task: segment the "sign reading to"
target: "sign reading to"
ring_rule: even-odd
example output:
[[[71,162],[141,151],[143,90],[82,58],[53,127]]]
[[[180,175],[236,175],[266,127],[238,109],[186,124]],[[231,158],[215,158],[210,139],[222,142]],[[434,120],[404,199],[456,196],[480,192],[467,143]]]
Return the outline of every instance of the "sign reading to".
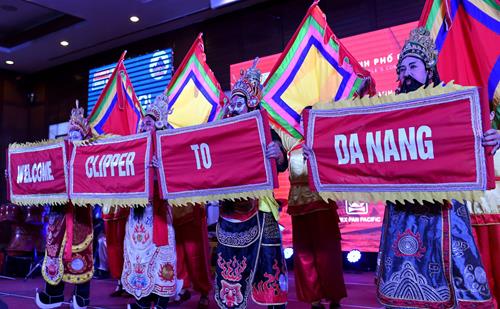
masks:
[[[228,198],[238,198],[271,196],[277,174],[274,160],[268,160],[265,156],[266,148],[271,139],[270,129],[268,125],[267,113],[256,111],[239,116],[201,125],[171,130],[157,131],[157,157],[161,158],[159,172],[163,197],[173,204],[183,204]]]

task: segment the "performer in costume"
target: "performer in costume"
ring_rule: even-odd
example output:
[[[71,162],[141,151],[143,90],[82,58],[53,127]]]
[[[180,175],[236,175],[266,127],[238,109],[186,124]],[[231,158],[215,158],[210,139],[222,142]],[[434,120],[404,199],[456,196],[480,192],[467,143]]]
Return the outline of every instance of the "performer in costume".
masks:
[[[112,278],[117,279],[117,286],[110,296],[113,297],[118,297],[126,293],[123,289],[120,279],[123,271],[123,249],[125,234],[125,229],[130,210],[128,208],[120,207],[111,207],[108,209],[103,209],[103,219],[105,224],[106,246],[107,254],[110,262],[108,262],[110,275]]]
[[[208,308],[209,301],[208,296],[212,288],[212,280],[210,275],[209,256],[208,231],[206,215],[204,206],[198,204],[191,207],[175,207],[173,210],[173,221],[176,239],[177,265],[177,272],[178,278],[183,280],[183,287],[179,296],[181,301],[189,300],[190,296],[190,289],[192,283],[193,289],[201,294],[198,304],[198,309],[203,309]]]
[[[475,241],[472,234],[469,212],[465,204],[455,200],[441,202],[425,202],[421,204],[405,202],[387,203],[382,231],[377,274],[377,297],[383,305],[390,307],[435,308],[452,308],[457,307],[492,308],[493,304],[486,276]],[[396,93],[405,93],[417,90],[422,86],[437,85],[440,81],[436,67],[437,51],[428,31],[424,27],[412,30],[401,52],[397,68],[400,85]],[[484,135],[483,145],[487,145],[491,141],[498,143],[500,137],[495,130],[488,130]]]
[[[93,248],[92,206],[81,207],[72,205],[71,201],[67,206],[51,206],[47,230],[46,249],[41,271],[46,282],[45,291],[36,293],[36,303],[39,308],[56,308],[61,306],[64,299],[64,282],[76,284],[72,302],[74,308],[85,308],[89,305],[90,281],[94,273]],[[84,116],[84,110],[78,106],[78,101],[76,108],[72,109],[69,123],[68,140],[75,141],[91,138],[91,131],[87,120]]]
[[[500,265],[498,262],[500,259],[498,251],[496,249],[500,247],[500,188],[497,181],[496,189],[486,191],[484,196],[480,200],[467,203],[471,216],[471,223],[473,227],[475,239],[480,252],[485,270],[488,277],[489,286],[496,304],[497,309],[500,303]],[[500,158],[498,153],[495,157],[495,173],[497,180],[500,175]],[[492,120],[494,115],[490,115]]]
[[[330,308],[337,308],[341,299],[347,296],[343,275],[341,243],[337,206],[334,202],[328,203],[321,198],[318,193],[310,190],[308,179],[307,166],[303,151],[304,140],[295,138],[278,130],[284,147],[288,151],[289,166],[290,188],[287,211],[292,217],[294,256],[295,283],[298,301],[310,303],[312,308],[324,308],[320,301],[324,299],[330,301]],[[328,237],[318,237],[318,235],[328,235]],[[312,229],[316,233],[310,233]]]
[[[172,221],[171,208],[160,196],[156,180],[154,186],[153,201],[147,207],[138,207],[131,210],[127,221],[124,245],[124,262],[121,280],[124,289],[136,298],[136,304],[129,304],[127,308],[150,308],[153,301],[155,308],[162,309],[166,308],[170,297],[176,295],[176,263],[175,236]],[[166,97],[161,95],[148,107],[140,125],[140,132],[153,132],[165,128],[167,124],[168,110]],[[158,167],[157,159],[153,157],[151,167]]]
[[[219,221],[217,225],[216,274],[215,298],[219,308],[246,308],[248,297],[251,293],[253,300],[258,304],[276,308],[285,307],[288,287],[286,266],[282,251],[280,230],[277,222],[278,214],[278,203],[273,199],[225,201],[221,202]],[[257,58],[252,67],[242,74],[241,78],[235,83],[231,93],[231,100],[225,107],[224,117],[236,116],[259,108],[262,94],[262,86],[260,82],[260,71],[256,68]],[[273,140],[268,146],[266,152],[267,158],[276,160],[279,171],[284,171],[288,164],[278,135],[272,130]]]

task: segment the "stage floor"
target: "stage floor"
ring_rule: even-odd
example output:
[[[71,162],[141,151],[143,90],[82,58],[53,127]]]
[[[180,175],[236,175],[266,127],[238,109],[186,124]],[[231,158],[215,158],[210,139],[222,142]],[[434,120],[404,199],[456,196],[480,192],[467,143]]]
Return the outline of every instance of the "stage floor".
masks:
[[[33,308],[37,308],[34,302],[35,289],[43,289],[44,285],[44,280],[40,277],[25,281],[19,277],[15,280],[0,279],[0,309],[7,308],[26,309]],[[360,308],[362,309],[383,308],[376,300],[373,272],[365,272],[359,273],[348,272],[344,273],[347,289],[348,297],[341,301],[342,308]],[[104,280],[92,280],[91,285],[91,305],[87,308],[107,308],[111,309],[126,308],[126,303],[133,302],[133,298],[129,297],[112,298],[108,296],[115,288],[116,281],[109,279]],[[293,272],[289,272],[290,277],[289,300],[287,308],[293,309],[306,308],[310,308],[307,304],[299,302],[296,297]],[[191,299],[187,302],[177,305],[172,304],[168,308],[196,308],[198,295],[194,294]],[[65,291],[66,299],[70,300],[73,287],[67,284]],[[218,308],[215,303],[211,298],[210,309]],[[249,309],[263,308],[265,307],[250,304]],[[62,307],[63,308],[69,308],[69,302]]]

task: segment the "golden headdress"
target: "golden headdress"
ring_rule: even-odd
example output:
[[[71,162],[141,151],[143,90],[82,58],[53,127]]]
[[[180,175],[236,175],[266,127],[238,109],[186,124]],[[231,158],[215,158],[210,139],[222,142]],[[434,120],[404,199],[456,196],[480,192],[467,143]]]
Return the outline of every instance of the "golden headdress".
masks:
[[[155,122],[156,129],[162,129],[167,128],[168,124],[168,115],[172,113],[168,108],[168,98],[165,94],[161,94],[156,97],[155,101],[149,105],[146,109],[145,116],[149,116],[153,118]]]
[[[231,98],[236,95],[242,96],[246,99],[246,103],[249,109],[253,110],[258,108],[262,98],[262,93],[263,89],[260,78],[261,78],[261,72],[256,66],[259,60],[258,56],[254,61],[252,67],[251,67],[245,71],[242,70],[240,73],[240,79],[235,83],[231,92]]]
[[[75,130],[80,132],[82,135],[83,139],[87,139],[87,138],[91,137],[92,134],[90,126],[86,117],[84,117],[84,109],[81,107],[79,107],[79,102],[80,101],[76,100],[76,107],[71,110],[71,116],[70,116],[68,132],[73,131]]]
[[[438,53],[435,45],[434,41],[430,35],[430,33],[425,27],[419,27],[414,29],[410,32],[410,36],[408,40],[406,40],[399,57],[397,68],[397,72],[399,75],[399,68],[402,61],[405,57],[410,56],[415,57],[422,60],[425,65],[427,69],[434,69],[436,65]]]

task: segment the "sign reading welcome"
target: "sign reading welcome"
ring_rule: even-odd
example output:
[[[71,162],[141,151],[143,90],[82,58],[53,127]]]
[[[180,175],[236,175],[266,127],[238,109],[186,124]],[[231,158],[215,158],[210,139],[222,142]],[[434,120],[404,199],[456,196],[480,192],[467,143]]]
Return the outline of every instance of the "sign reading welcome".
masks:
[[[68,201],[67,188],[66,157],[66,153],[64,141],[58,141],[54,142],[42,143],[24,145],[14,144],[9,146],[8,153],[8,162],[7,166],[9,194],[12,202],[20,205],[53,204],[60,204]]]

